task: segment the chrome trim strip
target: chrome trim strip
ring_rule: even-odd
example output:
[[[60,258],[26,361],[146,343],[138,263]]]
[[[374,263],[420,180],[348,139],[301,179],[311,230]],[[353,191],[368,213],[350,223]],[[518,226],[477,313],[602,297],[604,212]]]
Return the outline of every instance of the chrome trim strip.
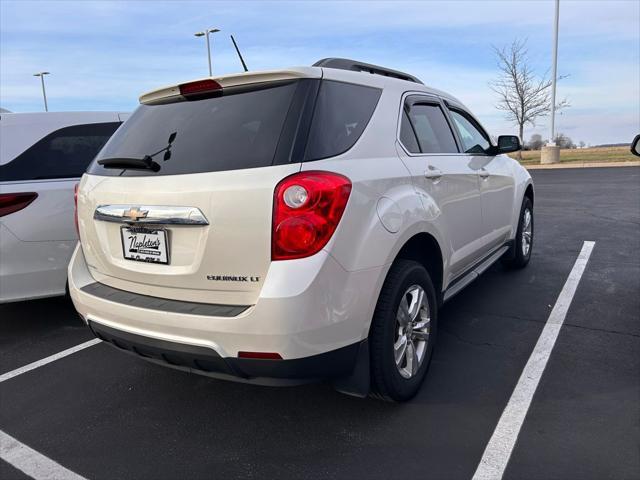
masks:
[[[167,206],[149,205],[119,204],[121,205],[101,205],[97,207],[94,213],[94,219],[104,221],[117,223],[138,224],[175,225],[209,225],[208,221],[202,212],[196,207]],[[140,215],[127,215],[133,211]]]

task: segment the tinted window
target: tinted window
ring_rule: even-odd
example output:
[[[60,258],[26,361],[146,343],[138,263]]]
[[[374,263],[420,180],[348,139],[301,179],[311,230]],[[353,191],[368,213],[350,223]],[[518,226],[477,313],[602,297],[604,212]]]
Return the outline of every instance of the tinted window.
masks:
[[[91,174],[132,176],[139,175],[164,175],[219,171],[269,166],[273,164],[286,117],[293,99],[303,82],[292,82],[284,84],[275,84],[266,88],[236,93],[226,93],[222,96],[192,101],[184,101],[160,105],[141,105],[105,146],[89,169]],[[147,155],[160,165],[159,171],[104,168],[96,161],[111,158],[132,158],[141,159]],[[174,138],[169,145],[170,137]]]
[[[401,120],[400,140],[405,147],[410,153],[420,153],[420,149],[418,143],[415,132],[407,114],[403,108],[402,122]]]
[[[451,109],[451,114],[461,139],[465,153],[486,153],[490,146],[490,142],[487,138],[474,123],[474,122],[465,115],[460,112]]]
[[[420,149],[421,153],[457,153],[458,151],[453,135],[442,110],[438,105],[428,104],[414,104],[411,108],[408,115],[415,131]]]
[[[369,121],[374,111],[381,93],[380,89],[363,86],[324,80],[321,85],[317,99],[305,156],[305,160],[313,160],[335,156],[345,152],[352,147],[361,135]]]
[[[112,123],[100,123],[71,126],[60,129],[46,136],[10,162],[0,166],[0,180],[5,181],[31,180],[81,177],[88,165],[119,126],[119,122]]]

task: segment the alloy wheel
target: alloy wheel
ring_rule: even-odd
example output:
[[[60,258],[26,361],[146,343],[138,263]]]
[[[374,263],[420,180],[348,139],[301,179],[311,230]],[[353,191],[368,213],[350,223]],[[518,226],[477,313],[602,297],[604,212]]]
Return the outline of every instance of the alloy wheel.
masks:
[[[429,339],[431,323],[428,301],[424,289],[418,285],[412,285],[407,289],[402,297],[396,315],[396,333],[394,341],[394,357],[397,368],[402,377],[408,379],[413,377],[418,371],[425,358]]]

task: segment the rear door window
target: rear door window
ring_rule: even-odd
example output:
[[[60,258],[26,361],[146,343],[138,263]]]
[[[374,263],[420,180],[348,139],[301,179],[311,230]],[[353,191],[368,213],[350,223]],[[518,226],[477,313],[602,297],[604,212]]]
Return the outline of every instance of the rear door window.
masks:
[[[111,122],[107,123],[94,123],[65,127],[55,131],[40,140],[10,162],[0,166],[0,181],[22,181],[63,178],[74,178],[82,176],[89,164],[119,126],[120,122]]]
[[[417,139],[418,146],[420,153],[458,153],[457,145],[450,127],[441,108],[438,104],[424,103],[414,103],[410,108],[408,114],[403,117],[403,122],[409,122],[414,132]],[[405,144],[405,146],[411,153],[415,147]],[[402,137],[402,127],[401,125],[401,139]],[[404,127],[406,132],[408,127]]]
[[[350,149],[360,137],[372,116],[381,94],[381,90],[376,88],[334,81],[324,80],[321,85],[317,99],[306,151],[305,160],[316,160],[340,155]]]
[[[420,153],[420,148],[418,144],[417,138],[413,126],[405,109],[403,109],[402,119],[401,123],[400,140],[401,142],[410,153]]]

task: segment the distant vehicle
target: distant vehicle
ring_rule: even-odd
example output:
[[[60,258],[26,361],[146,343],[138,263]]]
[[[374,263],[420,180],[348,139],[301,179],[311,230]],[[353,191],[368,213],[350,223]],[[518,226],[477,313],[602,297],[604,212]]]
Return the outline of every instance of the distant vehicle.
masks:
[[[387,400],[404,401],[416,394],[425,375],[436,338],[438,308],[498,260],[518,269],[527,265],[532,252],[534,191],[529,172],[505,154],[521,149],[518,136],[500,136],[495,143],[467,108],[452,96],[427,87],[411,75],[344,59],[325,59],[314,66],[207,78],[157,90],[141,96],[141,105],[98,154],[81,181],[77,194],[77,216],[81,240],[69,265],[69,291],[77,309],[96,335],[121,349],[174,368],[257,384],[280,385],[329,378],[340,391],[364,396],[371,391]]]
[[[91,161],[123,121],[128,114],[113,112],[50,112],[46,113],[1,113],[0,118],[0,241],[0,303],[60,295],[65,294],[67,275],[66,268],[77,241],[73,210],[74,187]]]

